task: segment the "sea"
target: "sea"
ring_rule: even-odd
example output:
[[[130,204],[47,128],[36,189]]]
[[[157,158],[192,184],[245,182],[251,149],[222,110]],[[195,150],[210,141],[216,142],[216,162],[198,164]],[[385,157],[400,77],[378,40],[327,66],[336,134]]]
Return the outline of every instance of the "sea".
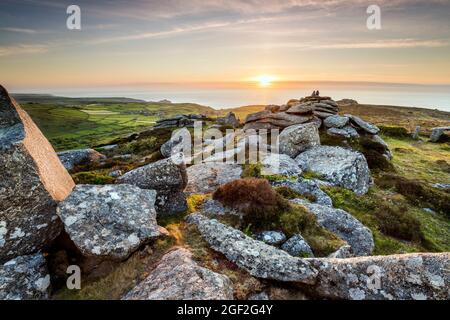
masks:
[[[362,104],[369,104],[414,107],[443,110],[450,112],[450,85],[413,85],[391,84],[349,84],[343,85],[303,84],[298,86],[292,85],[288,88],[268,87],[235,88],[231,87],[202,87],[175,85],[163,85],[140,87],[81,88],[73,89],[40,89],[16,90],[15,93],[43,93],[69,97],[123,97],[139,99],[147,101],[159,101],[165,99],[175,103],[195,103],[211,107],[215,109],[224,109],[250,105],[284,104],[291,99],[310,95],[313,90],[320,90],[321,96],[329,96],[336,100],[347,98],[355,100]]]

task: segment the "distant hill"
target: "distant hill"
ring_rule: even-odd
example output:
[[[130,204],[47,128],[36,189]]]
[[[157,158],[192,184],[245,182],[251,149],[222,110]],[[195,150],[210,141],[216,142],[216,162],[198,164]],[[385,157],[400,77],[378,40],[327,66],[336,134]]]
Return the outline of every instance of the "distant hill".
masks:
[[[57,96],[46,94],[12,94],[15,100],[21,103],[34,103],[51,104],[49,103],[58,104],[65,104],[69,105],[78,104],[109,103],[143,103],[147,102],[143,100],[121,97],[93,97],[73,98]]]

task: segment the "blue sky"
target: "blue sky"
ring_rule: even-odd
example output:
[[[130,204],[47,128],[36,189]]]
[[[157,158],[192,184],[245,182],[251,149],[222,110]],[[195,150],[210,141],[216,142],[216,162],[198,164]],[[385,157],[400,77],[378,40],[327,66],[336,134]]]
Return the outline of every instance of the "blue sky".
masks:
[[[371,1],[354,0],[342,1],[293,0],[283,1],[210,1],[206,0],[126,1],[80,1],[0,0],[0,69],[2,84],[19,89],[43,86],[50,87],[136,85],[166,82],[177,83],[197,83],[240,82],[250,80],[262,74],[270,75],[281,81],[363,81],[438,84],[450,84],[450,1],[438,0],[419,1],[411,0]],[[66,7],[71,4],[80,5],[82,17],[82,31],[71,31],[66,28]],[[382,11],[382,30],[366,29],[367,7],[371,4],[378,4]]]

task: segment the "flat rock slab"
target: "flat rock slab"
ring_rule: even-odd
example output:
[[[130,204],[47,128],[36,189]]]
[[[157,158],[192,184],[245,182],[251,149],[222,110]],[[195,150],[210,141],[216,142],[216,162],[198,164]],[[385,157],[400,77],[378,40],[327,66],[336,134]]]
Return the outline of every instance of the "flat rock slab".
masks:
[[[139,284],[122,298],[124,300],[233,300],[233,288],[230,279],[224,275],[219,274],[200,266],[192,260],[192,254],[186,249],[180,248],[163,256],[155,268],[146,279]]]
[[[292,256],[281,250],[257,240],[252,239],[240,231],[229,226],[223,224],[214,219],[210,219],[198,214],[193,214],[187,217],[188,222],[195,224],[202,236],[209,244],[213,249],[225,255],[228,259],[247,271],[253,276],[266,279],[271,279],[283,281],[291,281],[305,283],[313,283],[318,271],[310,266],[309,262]]]
[[[242,172],[242,166],[237,164],[215,163],[208,163],[196,164],[187,168],[188,182],[185,192],[190,193],[209,193],[213,192],[221,185],[234,180],[240,179]]]
[[[0,264],[0,300],[41,300],[48,299],[48,297],[50,286],[50,276],[47,269],[45,258],[39,253],[31,255],[17,257],[2,264]]]
[[[421,253],[398,255],[361,257],[345,259],[319,259],[310,261],[319,270],[317,279],[317,283],[314,287],[314,293],[321,297],[332,299],[369,300],[448,300],[450,296],[450,278],[449,274],[450,262],[450,253],[445,253]]]
[[[374,242],[372,232],[358,220],[344,210],[334,208],[317,204],[309,204],[305,203],[304,206],[317,217],[317,221],[320,225],[334,233],[350,245],[355,255],[362,256],[370,255],[374,248]]]
[[[89,256],[119,260],[125,259],[141,245],[160,235],[159,228],[156,221],[156,211],[154,206],[156,195],[155,190],[143,190],[135,186],[122,184],[123,185],[106,185],[102,186],[90,185],[77,185],[71,195],[58,205],[58,214],[63,222],[65,230],[78,249],[85,255]]]
[[[300,167],[305,171],[310,171],[321,176],[321,180],[328,181],[334,185],[343,187],[351,190],[360,195],[365,194],[369,189],[371,178],[367,162],[363,154],[350,150],[339,147],[325,146],[316,146],[307,150],[299,155],[296,160]]]
[[[0,263],[17,256],[27,255],[36,252],[51,242],[61,232],[61,224],[56,214],[56,204],[67,197],[74,186],[74,182],[58,158],[53,148],[35,124],[23,109],[11,98],[6,90],[0,86],[0,236]]]

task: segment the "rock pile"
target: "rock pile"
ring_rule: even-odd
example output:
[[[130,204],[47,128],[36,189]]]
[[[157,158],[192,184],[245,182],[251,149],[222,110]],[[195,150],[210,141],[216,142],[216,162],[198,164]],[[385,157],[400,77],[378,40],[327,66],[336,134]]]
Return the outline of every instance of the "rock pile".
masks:
[[[171,118],[161,119],[157,121],[156,120],[156,125],[154,127],[155,129],[170,128],[192,127],[193,127],[195,121],[200,121],[206,119],[206,116],[201,114],[197,115],[198,114],[190,114],[188,115],[178,115]]]
[[[321,123],[320,119],[324,119],[330,116],[337,114],[339,110],[338,104],[329,97],[314,96],[310,96],[299,99],[293,99],[288,101],[287,104],[281,106],[275,105],[270,105],[263,111],[248,115],[245,121],[244,129],[282,129],[294,125],[309,122]]]

